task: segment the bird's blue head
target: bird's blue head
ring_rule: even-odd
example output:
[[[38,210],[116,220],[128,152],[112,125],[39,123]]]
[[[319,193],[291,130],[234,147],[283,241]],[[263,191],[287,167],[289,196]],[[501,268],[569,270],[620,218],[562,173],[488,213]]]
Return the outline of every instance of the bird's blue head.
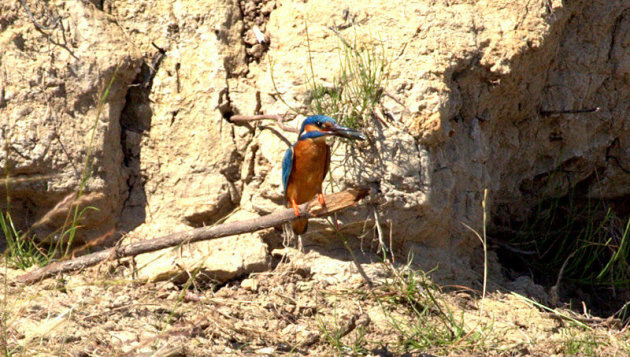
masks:
[[[350,128],[339,125],[334,119],[324,115],[313,115],[306,118],[303,122],[301,126],[298,140],[312,139],[327,136],[337,136],[357,140],[364,140],[367,138],[360,132]]]

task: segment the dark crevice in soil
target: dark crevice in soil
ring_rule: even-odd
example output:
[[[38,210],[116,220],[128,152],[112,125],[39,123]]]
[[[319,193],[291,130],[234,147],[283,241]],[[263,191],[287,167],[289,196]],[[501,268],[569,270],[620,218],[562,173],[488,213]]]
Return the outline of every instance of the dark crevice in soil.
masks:
[[[229,86],[226,81],[226,86],[219,94],[219,101],[217,106],[223,118],[229,122],[231,117],[236,114],[238,114],[238,109],[233,106],[230,96]]]
[[[146,218],[146,206],[147,200],[144,188],[145,183],[140,171],[141,157],[141,145],[142,137],[151,129],[152,110],[149,98],[153,83],[153,79],[165,55],[165,51],[156,46],[157,50],[150,60],[150,64],[143,62],[140,72],[130,87],[127,93],[125,106],[122,111],[120,119],[121,131],[121,145],[123,153],[123,168],[128,174],[127,182],[128,194],[121,213],[119,226],[122,231],[127,232],[142,224]]]

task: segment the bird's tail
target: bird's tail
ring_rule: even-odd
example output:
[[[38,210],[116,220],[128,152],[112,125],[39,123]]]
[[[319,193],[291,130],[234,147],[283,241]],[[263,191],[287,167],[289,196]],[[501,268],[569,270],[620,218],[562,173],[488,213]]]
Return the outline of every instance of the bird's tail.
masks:
[[[304,233],[307,229],[308,227],[308,219],[299,219],[301,220],[296,220],[292,222],[292,226],[294,234],[300,235]]]

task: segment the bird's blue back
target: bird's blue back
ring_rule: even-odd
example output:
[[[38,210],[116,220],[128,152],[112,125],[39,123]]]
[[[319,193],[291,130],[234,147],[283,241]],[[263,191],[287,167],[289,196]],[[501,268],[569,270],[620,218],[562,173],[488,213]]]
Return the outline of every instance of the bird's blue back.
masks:
[[[293,145],[286,150],[284,158],[282,164],[282,180],[284,188],[284,193],[286,198],[286,193],[288,185],[289,179],[293,164]]]

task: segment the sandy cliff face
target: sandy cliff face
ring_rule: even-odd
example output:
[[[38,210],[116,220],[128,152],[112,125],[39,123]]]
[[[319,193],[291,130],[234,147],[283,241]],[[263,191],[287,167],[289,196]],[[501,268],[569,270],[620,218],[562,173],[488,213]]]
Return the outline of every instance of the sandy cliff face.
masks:
[[[0,36],[0,125],[2,132],[2,153],[0,157],[2,168],[12,178],[9,187],[12,215],[23,229],[32,225],[66,197],[76,191],[80,184],[93,127],[97,125],[93,141],[94,174],[87,184],[87,191],[92,193],[82,206],[93,206],[99,210],[89,210],[82,223],[90,230],[83,230],[78,238],[89,239],[111,233],[115,228],[128,193],[126,182],[129,175],[124,166],[121,145],[120,113],[126,103],[125,96],[140,67],[141,55],[126,38],[124,32],[104,13],[75,1],[52,3],[47,7],[34,1],[30,8],[39,25],[53,28],[38,31],[20,3],[5,2],[1,5]],[[66,215],[60,212],[55,219],[47,220],[37,232],[42,239],[63,223]],[[113,75],[116,76],[99,119],[96,121],[100,97]],[[5,185],[2,187],[3,209],[7,206]]]
[[[489,203],[496,221],[525,215],[538,199],[564,194],[577,185],[590,197],[623,198],[630,193],[629,119],[630,5],[624,1],[517,1],[507,5],[502,1],[335,2],[323,1],[107,1],[99,2],[51,2],[47,6],[30,4],[36,20],[48,26],[57,17],[64,26],[38,31],[20,3],[2,4],[0,23],[1,73],[2,164],[12,176],[24,179],[11,185],[12,209],[23,227],[34,223],[77,187],[101,90],[115,72],[116,79],[96,128],[94,174],[87,187],[98,210],[86,217],[84,240],[101,236],[113,228],[135,239],[216,222],[237,211],[230,220],[265,214],[282,205],[280,167],[285,145],[272,131],[256,126],[236,126],[225,119],[231,114],[284,114],[290,107],[303,107],[309,96],[306,80],[310,74],[307,28],[314,75],[318,81],[331,85],[339,67],[339,39],[328,27],[338,28],[342,36],[362,46],[378,46],[387,54],[388,76],[384,89],[399,101],[384,99],[381,107],[394,118],[386,125],[376,119],[365,129],[371,141],[353,148],[340,146],[333,158],[332,173],[337,190],[348,184],[369,184],[383,193],[357,210],[340,217],[348,232],[359,235],[373,228],[375,214],[396,243],[417,242],[438,252],[449,250],[464,264],[476,240],[467,234],[461,222],[480,229],[482,189],[489,188]],[[147,277],[164,276],[175,263],[191,269],[203,260],[216,263],[219,256],[230,255],[234,264],[206,265],[207,274],[223,279],[268,266],[268,239],[278,233],[267,231],[158,254],[165,262],[148,255],[139,258]],[[318,240],[328,234],[315,221],[310,238]],[[269,42],[260,44],[253,33],[256,26]],[[585,110],[580,114],[557,113],[565,110]],[[292,142],[296,135],[283,133]]]

